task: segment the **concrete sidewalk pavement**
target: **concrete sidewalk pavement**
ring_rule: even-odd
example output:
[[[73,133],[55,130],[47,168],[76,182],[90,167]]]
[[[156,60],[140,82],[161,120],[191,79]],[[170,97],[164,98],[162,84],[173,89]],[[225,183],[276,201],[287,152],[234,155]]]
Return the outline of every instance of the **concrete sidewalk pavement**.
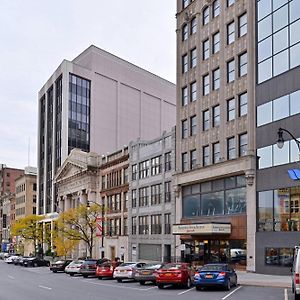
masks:
[[[238,278],[238,284],[244,285],[261,286],[279,287],[284,288],[291,288],[291,276],[268,275],[242,271],[236,271]]]

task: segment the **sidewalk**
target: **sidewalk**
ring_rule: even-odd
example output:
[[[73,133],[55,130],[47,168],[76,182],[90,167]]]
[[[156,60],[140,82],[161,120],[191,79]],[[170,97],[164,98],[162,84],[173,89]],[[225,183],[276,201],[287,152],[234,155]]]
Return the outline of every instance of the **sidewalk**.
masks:
[[[291,276],[287,276],[269,275],[255,273],[243,271],[236,271],[238,278],[238,284],[245,285],[262,286],[267,287],[265,286],[276,287],[287,288],[291,288]]]

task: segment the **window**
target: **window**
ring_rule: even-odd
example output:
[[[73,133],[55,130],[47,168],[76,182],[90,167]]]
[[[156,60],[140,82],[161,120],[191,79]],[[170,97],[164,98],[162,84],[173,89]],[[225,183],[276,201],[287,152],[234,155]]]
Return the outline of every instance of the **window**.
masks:
[[[247,115],[247,91],[246,93],[240,94],[239,97],[239,117],[246,115]]]
[[[212,89],[215,90],[219,89],[220,87],[220,68],[218,68],[214,70],[212,74],[213,76],[213,85]]]
[[[132,217],[132,234],[135,235],[136,235],[137,231],[136,230],[137,226],[136,221],[136,217]]]
[[[169,213],[164,215],[165,231],[164,233],[167,234],[171,234],[171,214]]]
[[[123,225],[124,223],[123,231],[123,235],[128,235],[128,218],[124,218],[124,219],[123,223],[124,221]]]
[[[157,185],[152,185],[151,188],[151,205],[156,205],[161,203],[161,191],[162,185],[160,184],[155,184]]]
[[[204,146],[203,149],[203,166],[205,166],[209,165],[210,161],[209,154],[209,146]]]
[[[233,98],[227,101],[227,121],[230,121],[235,119],[235,99]]]
[[[235,137],[232,137],[227,139],[227,156],[228,160],[233,159],[237,158],[236,157],[236,152],[235,141]]]
[[[214,107],[213,108],[213,127],[220,126],[220,106],[218,105]]]
[[[240,77],[246,75],[247,73],[247,52],[242,54],[238,57],[239,69],[239,75]]]
[[[228,45],[234,42],[235,38],[235,26],[234,21],[230,23],[227,26],[227,43]]]
[[[188,157],[187,152],[183,153],[182,154],[182,170],[183,172],[188,170]]]
[[[242,133],[239,137],[239,156],[243,156],[247,155],[247,133],[243,134]]]
[[[213,163],[217,163],[221,161],[220,147],[220,143],[218,142],[216,143],[214,143],[213,146]]]
[[[193,34],[197,32],[197,20],[195,16],[191,21],[191,34]]]
[[[182,139],[183,139],[188,137],[188,124],[187,119],[183,120],[181,122],[182,135]]]
[[[205,25],[209,23],[209,7],[207,7],[203,9],[203,25]]]
[[[165,190],[164,193],[165,191],[165,202],[171,202],[171,182],[165,182],[164,186]]]
[[[203,42],[203,60],[207,60],[205,59],[209,58],[209,41],[208,39],[204,41]]]
[[[165,153],[165,171],[170,171],[171,169],[171,152],[167,152],[169,153]]]
[[[197,63],[197,53],[196,48],[195,48],[191,50],[190,53],[190,67],[192,68],[196,67]]]
[[[190,84],[190,101],[192,102],[197,100],[197,86],[196,82],[194,82]]]
[[[187,87],[183,87],[182,90],[182,106],[184,106],[188,104],[188,89]]]
[[[161,219],[161,215],[151,215],[151,234],[161,234],[162,232]]]
[[[204,131],[209,129],[210,125],[209,122],[209,110],[205,110],[204,112],[203,110],[203,129]]]
[[[191,136],[196,135],[197,131],[197,121],[196,116],[192,116],[190,119],[190,134]]]
[[[208,95],[210,90],[209,79],[209,74],[205,75],[203,77],[203,95]]]
[[[196,155],[196,153],[197,155],[196,150],[192,150],[191,152],[190,150],[190,168],[191,170],[196,168],[197,159]]]
[[[182,28],[182,41],[183,41],[187,40],[188,36],[188,25],[186,24],[184,24]]]
[[[188,70],[188,55],[186,54],[182,56],[182,73],[186,73]]]
[[[141,179],[145,178],[149,176],[149,165],[150,163],[148,159],[147,161],[141,162],[139,165],[139,178]]]
[[[132,180],[136,180],[137,178],[137,164],[136,164],[132,166]],[[105,176],[103,176],[104,178],[104,184],[105,182]],[[105,187],[105,184],[104,185]]]
[[[139,204],[140,208],[142,206],[148,206],[148,187],[143,187],[145,188],[140,188],[139,191]]]
[[[235,0],[227,0],[227,7],[228,7],[234,4],[235,2]]]
[[[220,33],[218,32],[214,34],[212,38],[213,40],[213,42],[212,47],[213,45],[212,53],[214,54],[220,51]]]
[[[244,36],[246,33],[247,35],[247,15],[246,13],[242,15],[238,18],[239,33],[238,31],[238,33],[239,37]]]
[[[161,156],[157,156],[157,157],[151,159],[151,174],[152,176],[157,175],[161,173]]]
[[[213,6],[213,18],[217,17],[220,13],[220,2],[219,0],[215,0],[213,3],[212,8]]]
[[[128,183],[128,168],[126,168],[124,169],[123,178],[123,182],[124,184]]]
[[[234,81],[235,77],[235,63],[234,59],[228,62],[227,63],[227,81],[228,83]]]
[[[149,233],[148,216],[139,216],[139,234],[149,234]]]
[[[185,8],[190,4],[190,0],[182,0],[182,7]]]

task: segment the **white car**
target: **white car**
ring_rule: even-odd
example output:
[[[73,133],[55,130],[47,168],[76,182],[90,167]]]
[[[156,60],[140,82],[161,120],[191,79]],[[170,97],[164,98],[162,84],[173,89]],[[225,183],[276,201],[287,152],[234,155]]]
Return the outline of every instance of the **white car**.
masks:
[[[13,255],[11,256],[10,256],[4,259],[5,262],[9,264],[11,264],[15,261],[13,260],[19,257],[18,255]]]
[[[127,263],[123,263],[114,269],[113,278],[115,278],[118,282],[122,282],[123,279],[134,279],[135,274],[138,268],[144,267],[145,263],[137,262],[125,262]]]
[[[294,295],[294,299],[296,300],[300,300],[300,248],[299,246],[295,246],[294,251],[294,259],[292,269],[291,268],[292,274],[292,292]]]
[[[76,274],[80,274],[80,268],[82,265],[84,261],[82,260],[75,260],[71,262],[65,269],[65,273],[71,275],[69,276],[74,276]]]

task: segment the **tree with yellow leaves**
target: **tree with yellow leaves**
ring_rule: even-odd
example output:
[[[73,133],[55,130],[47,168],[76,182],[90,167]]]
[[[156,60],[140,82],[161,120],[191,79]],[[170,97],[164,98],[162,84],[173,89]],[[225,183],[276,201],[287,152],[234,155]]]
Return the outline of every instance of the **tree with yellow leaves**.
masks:
[[[71,240],[63,237],[61,234],[59,234],[54,238],[53,243],[54,244],[56,251],[56,255],[58,256],[62,256],[66,259],[67,257],[71,256],[71,253],[75,248],[78,245],[79,241],[75,240]]]
[[[95,242],[97,226],[97,219],[103,211],[101,206],[97,204],[93,204],[89,206],[81,205],[76,208],[68,210],[60,214],[57,223],[57,229],[60,234],[66,239],[72,241],[82,241],[86,243],[89,253],[89,257],[92,257],[92,252]]]
[[[41,222],[44,218],[44,217],[36,215],[30,215],[16,221],[13,226],[11,230],[11,236],[19,236],[26,240],[32,241],[34,245],[43,243],[43,226]],[[36,247],[34,247],[35,251],[35,255],[36,253]]]

